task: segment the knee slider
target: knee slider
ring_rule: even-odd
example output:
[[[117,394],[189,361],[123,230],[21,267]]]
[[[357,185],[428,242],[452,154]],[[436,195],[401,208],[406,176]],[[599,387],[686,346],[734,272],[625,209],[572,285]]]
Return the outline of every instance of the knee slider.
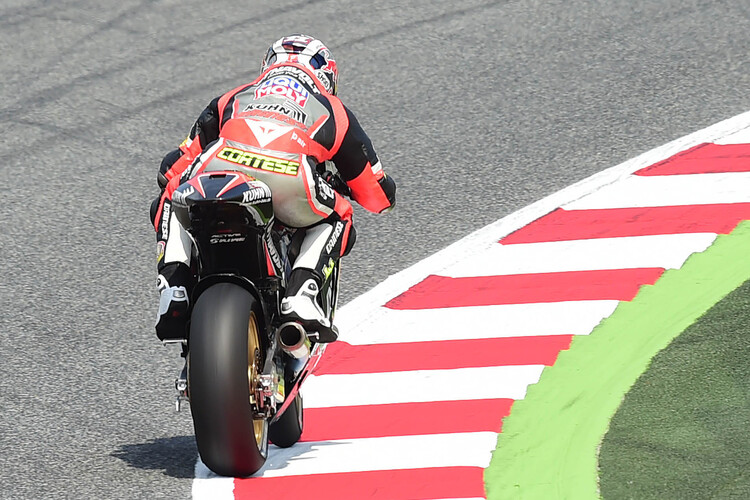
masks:
[[[161,199],[161,194],[158,196],[152,201],[150,209],[150,214],[151,224],[154,225],[156,224],[156,217]]]
[[[157,182],[159,186],[162,191],[166,186],[168,182],[166,177],[166,173],[183,154],[180,149],[176,149],[169,152],[163,159],[161,163],[159,171],[157,175]]]
[[[354,246],[356,239],[357,232],[353,224],[350,223],[349,236],[346,245],[342,250],[341,257],[348,255]]]

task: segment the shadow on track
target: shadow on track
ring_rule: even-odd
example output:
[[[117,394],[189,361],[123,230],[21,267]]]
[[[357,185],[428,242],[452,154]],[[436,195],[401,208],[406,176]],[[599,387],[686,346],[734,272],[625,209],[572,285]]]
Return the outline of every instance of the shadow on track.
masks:
[[[154,439],[145,443],[133,444],[124,444],[110,455],[122,460],[132,467],[148,470],[163,470],[164,475],[176,478],[193,478],[196,461],[198,454],[194,435]]]

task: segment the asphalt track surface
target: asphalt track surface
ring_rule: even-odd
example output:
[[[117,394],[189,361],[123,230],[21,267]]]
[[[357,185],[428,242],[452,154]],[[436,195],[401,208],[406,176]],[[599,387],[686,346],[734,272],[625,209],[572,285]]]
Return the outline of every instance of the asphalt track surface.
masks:
[[[151,331],[156,306],[153,232],[148,223],[148,204],[156,193],[155,174],[161,155],[181,141],[198,113],[216,95],[254,78],[266,45],[287,32],[302,31],[321,37],[332,48],[341,68],[340,96],[355,110],[399,188],[397,209],[385,218],[355,210],[360,242],[344,265],[343,301],[350,300],[376,283],[473,231],[572,183],[664,143],[750,109],[750,7],[744,2],[695,0],[631,1],[426,1],[394,2],[308,1],[304,2],[84,1],[3,1],[0,7],[0,223],[0,498],[189,498],[196,454],[189,412],[174,414],[172,381],[181,364],[175,351],[161,347]]]

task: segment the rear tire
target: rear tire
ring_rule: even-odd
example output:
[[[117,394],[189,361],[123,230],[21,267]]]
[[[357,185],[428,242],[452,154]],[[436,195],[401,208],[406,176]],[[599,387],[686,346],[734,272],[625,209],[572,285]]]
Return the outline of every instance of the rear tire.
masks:
[[[268,421],[263,418],[254,418],[253,405],[257,375],[262,371],[264,352],[260,339],[261,332],[259,324],[260,306],[254,296],[240,286],[230,283],[219,283],[208,288],[196,301],[191,318],[188,361],[188,385],[197,446],[202,460],[209,469],[223,476],[246,477],[258,471],[266,462],[268,443]]]

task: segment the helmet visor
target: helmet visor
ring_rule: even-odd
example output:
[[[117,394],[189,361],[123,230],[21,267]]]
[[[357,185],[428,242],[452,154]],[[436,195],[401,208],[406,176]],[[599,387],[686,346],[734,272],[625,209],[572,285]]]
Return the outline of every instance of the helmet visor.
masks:
[[[324,56],[320,53],[316,53],[315,55],[311,57],[310,61],[310,65],[315,69],[319,69],[327,65],[327,62]]]

